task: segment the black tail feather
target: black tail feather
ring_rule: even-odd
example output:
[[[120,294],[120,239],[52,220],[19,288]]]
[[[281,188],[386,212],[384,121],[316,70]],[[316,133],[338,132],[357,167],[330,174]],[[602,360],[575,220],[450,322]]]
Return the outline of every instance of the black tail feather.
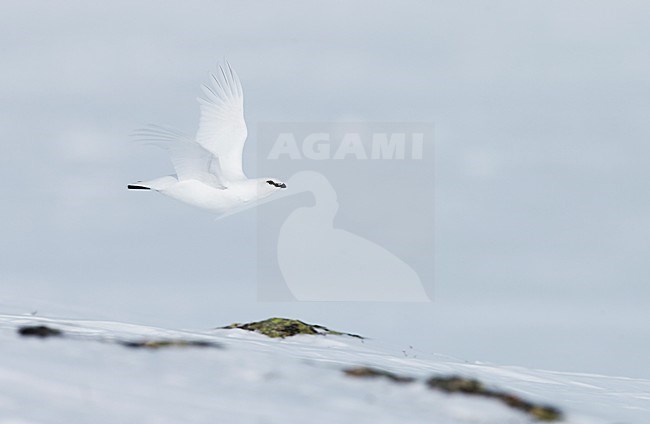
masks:
[[[128,189],[133,190],[150,190],[150,188],[148,187],[143,186],[139,185],[135,185],[129,184],[127,187]]]

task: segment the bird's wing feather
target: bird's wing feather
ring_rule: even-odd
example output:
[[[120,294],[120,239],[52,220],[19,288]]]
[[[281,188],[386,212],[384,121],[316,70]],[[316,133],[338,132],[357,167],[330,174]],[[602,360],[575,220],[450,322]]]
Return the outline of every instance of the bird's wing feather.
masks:
[[[246,179],[242,167],[242,154],[247,132],[243,111],[243,92],[239,78],[227,61],[225,65],[220,65],[215,73],[210,75],[210,80],[208,84],[203,86],[204,97],[198,99],[200,103],[201,113],[199,128],[196,139],[197,143],[218,158],[221,170],[225,179],[230,180]]]
[[[151,125],[146,128],[137,130],[133,134],[136,140],[161,147],[167,150],[169,154],[179,180],[197,180],[222,190],[227,184],[221,173],[218,158],[198,144],[188,136],[177,130],[161,126]]]

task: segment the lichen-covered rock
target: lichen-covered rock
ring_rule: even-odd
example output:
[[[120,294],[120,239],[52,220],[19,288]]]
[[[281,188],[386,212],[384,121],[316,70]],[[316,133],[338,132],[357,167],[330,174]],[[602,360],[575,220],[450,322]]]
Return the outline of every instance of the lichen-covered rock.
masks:
[[[282,338],[294,336],[299,334],[316,335],[342,335],[354,337],[362,339],[359,335],[335,331],[319,325],[308,324],[299,320],[275,317],[262,321],[243,324],[239,323],[235,323],[224,327],[220,327],[220,329],[239,329],[256,332],[274,338]]]

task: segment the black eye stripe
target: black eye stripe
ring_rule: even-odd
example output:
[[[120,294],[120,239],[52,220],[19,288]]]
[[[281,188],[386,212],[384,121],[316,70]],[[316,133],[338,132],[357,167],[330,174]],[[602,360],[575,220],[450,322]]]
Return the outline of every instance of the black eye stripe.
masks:
[[[265,181],[269,184],[279,188],[286,188],[286,184],[282,183],[277,183],[271,180],[269,180]]]

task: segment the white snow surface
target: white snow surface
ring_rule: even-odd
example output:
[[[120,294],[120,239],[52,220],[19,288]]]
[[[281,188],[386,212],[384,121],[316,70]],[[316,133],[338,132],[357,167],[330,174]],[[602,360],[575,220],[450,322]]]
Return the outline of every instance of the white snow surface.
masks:
[[[481,363],[470,363],[449,357],[429,355],[367,339],[363,340],[345,336],[296,336],[284,339],[273,339],[248,331],[213,329],[192,331],[157,328],[117,322],[71,320],[15,315],[0,315],[0,423],[283,423],[438,423],[514,424],[535,422],[529,417],[494,400],[459,394],[450,395],[428,389],[423,382],[427,377],[457,375],[479,379],[488,386],[517,394],[527,400],[559,407],[565,414],[564,422],[580,424],[650,423],[650,381],[597,375],[557,372]],[[175,347],[154,350],[123,347],[117,340],[190,339],[219,343],[223,348]],[[383,379],[352,378],[343,374],[342,369],[359,364],[418,378],[418,383],[399,384]],[[68,337],[39,339],[18,336],[16,329],[24,325],[46,325],[64,331]]]

